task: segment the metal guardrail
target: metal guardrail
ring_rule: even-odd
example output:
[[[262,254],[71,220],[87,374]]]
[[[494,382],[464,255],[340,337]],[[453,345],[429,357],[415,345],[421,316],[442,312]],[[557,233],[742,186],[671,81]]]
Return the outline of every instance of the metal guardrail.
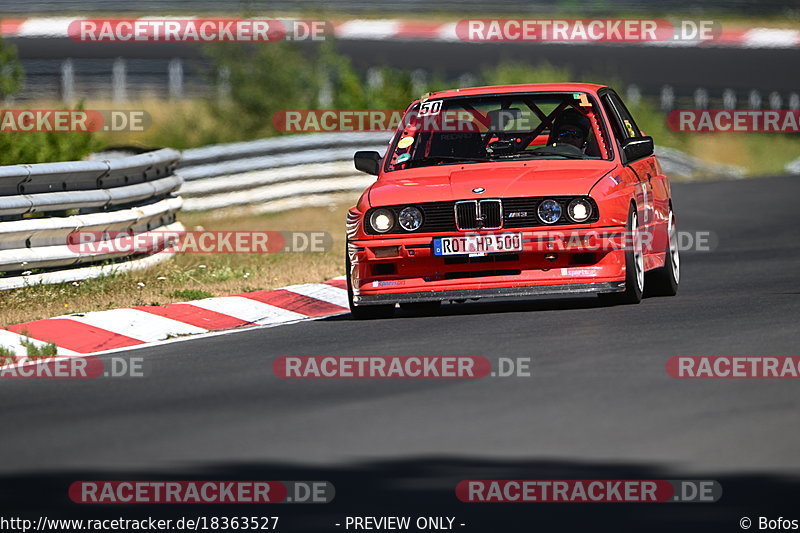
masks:
[[[788,163],[785,167],[786,171],[792,174],[800,174],[800,158],[798,158]]]
[[[234,206],[257,205],[255,210],[270,211],[276,202],[281,201],[282,208],[290,208],[296,205],[307,205],[310,197],[333,193],[362,190],[374,181],[372,177],[356,171],[351,160],[356,150],[373,150],[384,152],[390,135],[384,132],[352,132],[297,135],[204,147],[184,151],[182,160],[176,172],[185,182],[179,193],[185,199],[183,209],[191,211],[217,209]]]
[[[740,166],[713,163],[703,160],[676,149],[664,147],[655,147],[655,153],[665,173],[676,181],[691,181],[703,177],[710,177],[732,179],[740,179],[745,177],[747,170]]]
[[[178,230],[183,228],[175,219],[183,199],[173,196],[183,182],[173,173],[181,153],[170,148],[119,159],[5,166],[0,169],[0,289],[16,288],[34,283],[47,283],[92,277],[113,270],[113,266],[84,268],[86,264],[143,259],[120,253],[80,253],[68,246],[68,236],[75,231],[124,231],[139,233],[157,230]],[[81,273],[67,271],[78,266],[84,267]],[[38,272],[55,268],[56,272]]]

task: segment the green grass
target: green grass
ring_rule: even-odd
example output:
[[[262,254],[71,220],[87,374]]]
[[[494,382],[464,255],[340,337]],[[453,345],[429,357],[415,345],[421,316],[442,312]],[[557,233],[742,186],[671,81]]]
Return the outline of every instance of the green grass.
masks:
[[[12,364],[16,362],[16,353],[10,349],[4,346],[0,345],[0,367],[8,364]]]
[[[57,356],[57,346],[53,343],[48,343],[40,345],[33,342],[26,331],[21,332],[25,337],[25,339],[20,340],[20,344],[26,348],[26,356],[28,360],[44,359]]]
[[[198,300],[212,297],[215,295],[208,291],[196,289],[183,289],[179,290],[171,291],[170,296],[180,299],[191,300]]]

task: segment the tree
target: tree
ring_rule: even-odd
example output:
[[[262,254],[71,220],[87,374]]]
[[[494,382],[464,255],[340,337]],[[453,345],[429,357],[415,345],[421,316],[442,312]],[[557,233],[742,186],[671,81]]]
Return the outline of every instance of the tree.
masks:
[[[8,44],[0,36],[0,99],[4,100],[17,94],[22,87],[24,75],[23,69],[18,57],[16,47]]]

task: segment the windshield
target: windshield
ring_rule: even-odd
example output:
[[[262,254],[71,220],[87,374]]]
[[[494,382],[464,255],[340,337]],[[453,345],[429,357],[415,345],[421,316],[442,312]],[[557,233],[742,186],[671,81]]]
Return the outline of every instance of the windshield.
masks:
[[[385,170],[389,171],[426,166],[494,161],[549,159],[610,159],[611,151],[606,143],[607,136],[593,97],[585,92],[565,92],[561,93],[522,93],[423,100],[411,107],[402,120],[387,158]]]

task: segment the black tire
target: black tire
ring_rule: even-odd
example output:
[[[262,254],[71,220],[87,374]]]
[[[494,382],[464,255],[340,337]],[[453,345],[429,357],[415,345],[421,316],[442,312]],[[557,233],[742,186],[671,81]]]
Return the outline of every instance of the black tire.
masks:
[[[679,245],[678,241],[675,215],[670,208],[668,227],[668,239],[667,246],[665,250],[666,257],[664,266],[649,273],[646,282],[647,292],[647,296],[673,296],[677,294],[680,277],[680,268]]]
[[[400,308],[404,311],[412,315],[428,315],[436,313],[441,306],[441,301],[431,301],[428,302],[401,303]]]
[[[359,306],[356,306],[353,301],[353,296],[351,276],[351,266],[349,258],[346,250],[346,262],[345,260],[346,272],[347,290],[349,307],[352,317],[357,320],[366,320],[386,318],[391,318],[394,314],[395,304]]]
[[[644,290],[644,272],[642,242],[638,235],[638,217],[635,206],[631,205],[628,217],[625,240],[626,250],[625,255],[626,269],[625,292],[600,294],[600,298],[605,302],[611,304],[637,304],[641,302]]]

